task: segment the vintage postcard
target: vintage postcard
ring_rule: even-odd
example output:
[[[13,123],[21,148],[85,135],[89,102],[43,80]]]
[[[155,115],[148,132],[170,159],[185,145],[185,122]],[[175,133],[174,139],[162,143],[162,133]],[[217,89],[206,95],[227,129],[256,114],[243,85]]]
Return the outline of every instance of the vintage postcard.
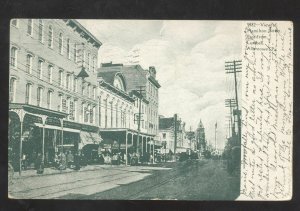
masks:
[[[183,20],[125,20],[73,19],[12,19],[10,23],[9,80],[8,197],[17,199],[160,200],[287,200],[292,199],[293,99],[293,23],[286,21],[217,21]]]

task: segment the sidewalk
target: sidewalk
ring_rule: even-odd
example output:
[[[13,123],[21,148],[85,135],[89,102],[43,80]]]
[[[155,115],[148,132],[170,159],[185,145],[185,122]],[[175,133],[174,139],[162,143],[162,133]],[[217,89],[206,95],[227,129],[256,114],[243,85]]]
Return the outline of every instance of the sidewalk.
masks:
[[[42,174],[37,174],[35,169],[26,170],[22,171],[21,175],[19,175],[19,172],[14,172],[13,179],[21,179],[29,177],[33,177],[38,176],[36,177],[50,175],[63,174],[75,172],[93,171],[95,170],[111,168],[111,169],[118,168],[123,168],[130,167],[130,165],[121,164],[121,165],[98,164],[93,164],[93,165],[82,166],[80,170],[75,170],[67,168],[66,170],[59,170],[55,168],[51,167],[47,168],[44,169],[44,173]],[[158,167],[163,165],[166,163],[153,163],[155,164],[150,164],[138,165],[136,166],[145,167]]]

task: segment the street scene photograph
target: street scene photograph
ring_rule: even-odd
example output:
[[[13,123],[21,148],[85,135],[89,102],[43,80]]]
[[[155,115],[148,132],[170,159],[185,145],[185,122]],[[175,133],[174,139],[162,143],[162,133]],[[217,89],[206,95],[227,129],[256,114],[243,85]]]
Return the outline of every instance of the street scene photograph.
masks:
[[[8,197],[16,199],[118,200],[236,200],[240,194],[241,163],[242,55],[242,21],[158,20],[112,20],[90,19],[11,19],[10,24],[9,81],[8,157]]]

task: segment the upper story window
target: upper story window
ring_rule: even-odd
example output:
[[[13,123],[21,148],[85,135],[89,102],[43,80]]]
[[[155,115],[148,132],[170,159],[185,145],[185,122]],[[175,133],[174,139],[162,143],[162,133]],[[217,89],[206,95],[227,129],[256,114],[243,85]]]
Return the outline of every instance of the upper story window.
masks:
[[[42,42],[43,42],[43,31],[44,25],[43,24],[43,20],[39,19],[39,41]]]
[[[61,32],[59,35],[59,53],[62,54],[63,54],[63,36]]]
[[[62,88],[63,84],[63,70],[59,70],[59,78],[58,76],[59,86],[61,86]]]
[[[121,77],[119,76],[121,75],[117,75],[116,77],[115,75],[114,82],[113,83],[115,87],[123,91],[125,91],[125,88],[124,83]]]
[[[75,76],[74,80],[74,84],[73,91],[76,92],[78,91],[78,80]]]
[[[38,78],[41,79],[42,79],[43,71],[43,62],[44,61],[40,60],[38,62]]]
[[[69,60],[71,58],[70,49],[70,39],[67,39],[67,56]]]
[[[32,19],[28,19],[27,28],[27,34],[32,35],[33,35],[33,20]]]
[[[93,87],[93,98],[95,101],[96,97],[96,87]]]
[[[17,48],[15,47],[11,47],[11,51],[10,62],[11,66],[16,67],[17,65]]]
[[[52,108],[52,99],[53,91],[51,90],[49,90],[47,94],[47,108],[50,109]]]
[[[48,67],[48,77],[49,83],[52,83],[53,75],[53,67],[54,66],[50,65]]]
[[[87,56],[87,69],[89,72],[90,68],[90,53],[88,53]]]
[[[74,62],[77,63],[77,46],[78,45],[74,44]]]
[[[86,83],[82,82],[82,95],[85,95],[85,84]]]
[[[26,84],[25,97],[25,103],[27,104],[31,104],[31,98],[32,84],[28,83]]]
[[[30,73],[31,75],[32,71],[32,55],[28,54],[27,53],[26,62],[26,69],[27,73]]]
[[[85,55],[85,50],[83,48],[82,53],[82,65],[85,66],[86,65],[85,62],[85,58],[86,60]]]
[[[53,48],[53,29],[51,25],[49,26],[48,37],[48,47]]]
[[[70,74],[67,74],[66,79],[66,89],[68,89],[69,90],[71,85],[70,83],[72,81],[70,80],[71,78]]]
[[[88,97],[90,97],[91,88],[90,84],[88,84],[88,88],[87,89],[88,93]]]
[[[11,21],[11,25],[16,26],[14,27],[18,27],[18,20],[16,19],[12,19]]]
[[[10,79],[9,94],[9,98],[10,102],[15,102],[16,85],[16,78],[12,78]]]
[[[74,120],[74,102],[71,100],[69,100],[69,116],[68,116],[70,120]]]
[[[96,57],[93,57],[92,70],[94,73],[96,69]]]
[[[42,103],[43,89],[42,87],[38,87],[37,92],[37,106],[42,107]]]

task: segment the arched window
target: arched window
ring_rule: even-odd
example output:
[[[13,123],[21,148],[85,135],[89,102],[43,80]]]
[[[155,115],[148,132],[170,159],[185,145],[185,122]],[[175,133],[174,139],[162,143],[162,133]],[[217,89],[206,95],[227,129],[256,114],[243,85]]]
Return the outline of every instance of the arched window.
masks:
[[[125,87],[122,79],[120,76],[121,75],[116,75],[114,79],[114,82],[113,83],[115,87],[123,91],[125,91]]]
[[[53,29],[51,25],[49,26],[48,37],[48,47],[53,48]]]
[[[32,19],[28,19],[27,29],[27,33],[30,35],[34,34],[33,33],[33,20]]]
[[[10,83],[9,92],[10,102],[15,102],[16,85],[16,78],[12,78],[10,79]]]
[[[52,99],[53,91],[52,90],[48,90],[47,97],[47,107],[48,109],[52,109]]]
[[[42,42],[43,42],[43,20],[41,19],[39,19],[39,41]]]
[[[11,66],[16,67],[17,65],[17,48],[16,47],[12,47],[11,49],[11,53],[10,60]]]
[[[41,79],[42,79],[43,71],[43,62],[44,61],[40,60],[38,62],[38,78]]]
[[[28,54],[27,53],[26,62],[26,69],[27,73],[30,73],[31,75],[32,71],[32,55]]]
[[[52,81],[53,75],[52,77],[53,71],[53,67],[54,66],[50,65],[48,67],[48,77],[49,83],[52,83]]]
[[[67,56],[69,60],[71,56],[70,51],[70,39],[67,39]]]
[[[32,84],[31,83],[27,83],[26,85],[25,98],[25,103],[27,104],[31,104],[31,96]]]
[[[62,54],[63,54],[63,36],[61,32],[59,35],[59,53]]]
[[[43,88],[42,87],[38,87],[37,92],[37,106],[42,107],[42,102],[43,92]]]

